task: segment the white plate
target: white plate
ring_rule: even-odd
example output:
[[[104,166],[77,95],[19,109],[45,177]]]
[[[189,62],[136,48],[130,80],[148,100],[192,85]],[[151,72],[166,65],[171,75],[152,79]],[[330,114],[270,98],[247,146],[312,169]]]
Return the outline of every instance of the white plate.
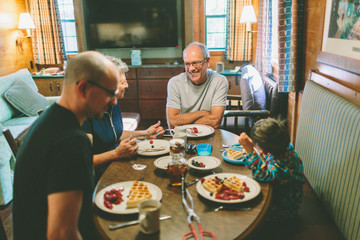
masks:
[[[198,138],[208,136],[214,133],[215,129],[211,127],[206,125],[196,124],[190,124],[188,125],[184,125],[187,129],[186,128],[187,137],[192,138]],[[198,129],[198,133],[192,133],[190,129],[191,128],[192,128],[195,127]]]
[[[215,157],[209,156],[197,156],[190,158],[188,161],[188,166],[194,169],[202,171],[207,171],[212,170],[216,168],[221,164],[221,160]],[[200,163],[201,162],[206,166],[204,167],[198,167],[193,165],[192,162],[194,160]]]
[[[161,157],[155,160],[154,163],[155,166],[160,169],[167,170],[168,162],[170,161],[171,157],[172,156],[163,156],[165,157]]]
[[[106,212],[116,214],[129,214],[138,213],[138,208],[126,208],[126,207],[127,196],[129,196],[129,192],[134,182],[135,181],[124,181],[126,182],[121,182],[110,185],[104,188],[97,193],[95,197],[95,203],[97,207]],[[113,204],[113,209],[110,209],[104,206],[104,193],[112,189],[119,189],[123,186],[124,190],[122,193],[124,202],[123,200],[120,204]],[[150,192],[152,195],[152,199],[160,201],[162,197],[162,192],[160,188],[153,184],[152,183],[144,182],[148,187]]]
[[[169,160],[170,162],[171,156],[164,156],[159,158],[154,161],[154,165],[158,168],[163,170],[167,170],[168,164]],[[185,161],[187,165],[187,161],[185,159]]]
[[[250,190],[250,192],[244,192],[245,196],[243,199],[229,200],[225,200],[215,199],[215,195],[214,193],[211,197],[209,190],[208,192],[203,186],[200,180],[196,186],[197,192],[203,197],[207,199],[215,202],[224,203],[238,203],[248,201],[254,198],[260,194],[261,188],[258,182],[255,180],[246,176],[240,174],[232,173],[219,173],[217,174],[209,175],[204,177],[205,179],[217,177],[222,179],[225,177],[229,178],[234,176],[238,177],[241,181],[245,181],[247,186]]]
[[[170,145],[168,141],[164,140],[154,139],[153,140],[145,140],[138,143],[139,148],[138,149],[138,153],[139,155],[148,156],[155,156],[162,155],[168,153],[170,149]],[[163,150],[151,152],[151,151],[148,152],[145,150],[150,149],[155,149],[162,148],[162,147],[166,148]],[[152,145],[150,142],[152,141]]]

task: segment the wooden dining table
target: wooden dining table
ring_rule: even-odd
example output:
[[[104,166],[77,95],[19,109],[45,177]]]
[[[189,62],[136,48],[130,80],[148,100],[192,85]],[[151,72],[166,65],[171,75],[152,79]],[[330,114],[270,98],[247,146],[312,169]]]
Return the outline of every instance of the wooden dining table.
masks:
[[[137,155],[128,160],[114,161],[103,174],[98,183],[94,192],[94,198],[99,191],[108,185],[124,181],[141,180],[158,186],[162,190],[161,210],[161,214],[171,215],[171,219],[160,221],[160,232],[150,235],[146,235],[140,232],[139,225],[135,225],[113,230],[109,230],[109,225],[135,220],[138,218],[138,214],[113,214],[103,211],[95,206],[94,219],[97,230],[100,236],[104,239],[164,239],[168,240],[173,239],[182,239],[183,235],[191,231],[187,221],[187,214],[182,204],[181,188],[170,186],[166,171],[158,168],[154,164],[154,160],[162,156],[143,156]],[[200,218],[203,230],[213,232],[218,240],[244,239],[257,227],[264,217],[269,207],[272,194],[272,187],[267,183],[259,183],[261,187],[261,191],[259,195],[253,199],[244,202],[233,204],[222,204],[206,199],[199,195],[196,189],[196,185],[189,186],[188,189],[193,199],[195,211]],[[231,164],[223,160],[222,152],[227,149],[225,145],[229,146],[238,142],[239,136],[225,130],[216,129],[214,133],[206,137],[198,138],[188,139],[188,144],[194,144],[207,143],[213,146],[211,156],[215,157],[221,160],[220,166],[209,172],[205,172],[192,169],[189,169],[186,176],[186,182],[190,182],[197,178],[216,173],[234,173],[243,175],[252,178],[252,172],[245,166]],[[143,164],[147,167],[142,170],[134,170],[133,164]],[[225,205],[223,209],[219,211],[214,211],[210,209],[221,205]],[[187,159],[197,155],[191,155],[187,154]],[[170,140],[171,138],[164,137],[164,140]]]

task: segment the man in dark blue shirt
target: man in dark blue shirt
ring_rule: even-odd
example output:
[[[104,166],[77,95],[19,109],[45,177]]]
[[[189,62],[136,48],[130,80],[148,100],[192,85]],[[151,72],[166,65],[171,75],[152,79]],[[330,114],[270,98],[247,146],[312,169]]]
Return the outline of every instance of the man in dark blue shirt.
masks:
[[[122,114],[119,103],[115,106],[110,106],[101,119],[89,119],[81,126],[88,134],[93,141],[93,149],[94,153],[93,162],[96,172],[97,180],[112,161],[126,158],[135,155],[137,152],[138,147],[137,142],[137,138],[148,138],[146,139],[155,138],[163,135],[164,130],[160,125],[160,121],[157,123],[151,126],[146,130],[140,131],[123,131]],[[128,70],[128,66],[118,58],[107,56],[117,67],[120,74],[120,78],[119,91],[117,97],[119,99],[123,98],[128,85],[125,74]]]

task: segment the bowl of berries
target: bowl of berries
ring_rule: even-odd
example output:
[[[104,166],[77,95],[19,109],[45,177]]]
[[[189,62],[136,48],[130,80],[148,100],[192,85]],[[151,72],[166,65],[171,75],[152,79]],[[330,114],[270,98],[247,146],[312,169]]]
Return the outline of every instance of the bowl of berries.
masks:
[[[190,158],[188,161],[188,166],[193,169],[201,171],[207,171],[212,170],[216,168],[221,164],[221,160],[215,157],[211,156],[197,156]]]

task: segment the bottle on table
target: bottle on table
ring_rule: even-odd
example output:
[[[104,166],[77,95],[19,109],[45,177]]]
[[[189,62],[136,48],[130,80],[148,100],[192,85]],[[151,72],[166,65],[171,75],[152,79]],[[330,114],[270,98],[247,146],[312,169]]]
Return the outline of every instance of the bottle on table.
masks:
[[[169,160],[168,167],[167,171],[171,186],[181,186],[181,180],[183,176],[184,178],[186,174],[187,166],[185,156],[185,141],[182,139],[174,139],[170,140],[170,151],[171,159]]]

